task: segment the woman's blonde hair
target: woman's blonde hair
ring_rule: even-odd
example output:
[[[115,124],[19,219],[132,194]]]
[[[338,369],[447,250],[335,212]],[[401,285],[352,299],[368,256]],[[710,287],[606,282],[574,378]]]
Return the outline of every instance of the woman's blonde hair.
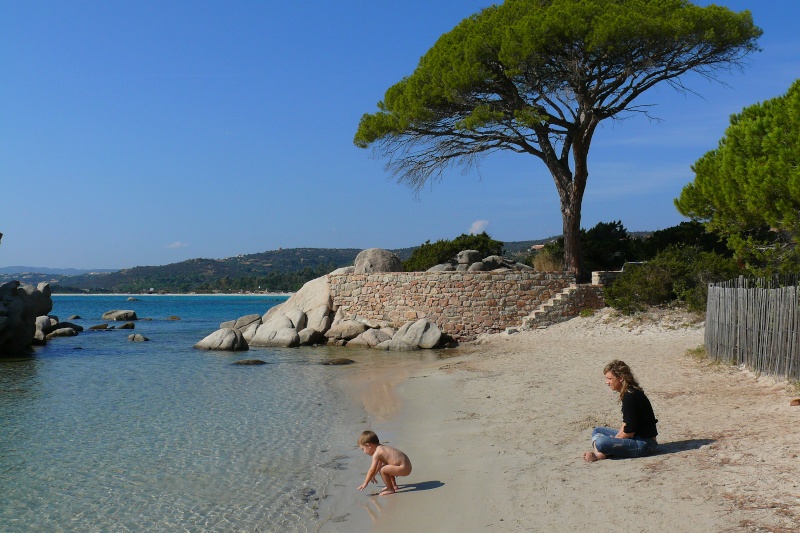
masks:
[[[629,389],[638,390],[642,390],[641,386],[637,382],[629,366],[621,360],[613,360],[604,367],[603,374],[609,373],[609,372],[622,381],[622,387],[620,391],[619,399],[621,400]]]
[[[362,446],[367,444],[380,445],[379,437],[374,432],[369,430],[364,430],[361,434],[358,439],[358,445]]]

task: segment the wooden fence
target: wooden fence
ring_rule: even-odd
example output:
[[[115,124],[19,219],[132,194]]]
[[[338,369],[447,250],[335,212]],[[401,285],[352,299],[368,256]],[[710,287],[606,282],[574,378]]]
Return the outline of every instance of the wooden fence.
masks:
[[[705,328],[705,345],[710,357],[732,364],[744,365],[755,372],[764,373],[790,380],[800,380],[800,320],[798,278],[783,278],[748,280],[741,277],[735,280],[709,285]]]

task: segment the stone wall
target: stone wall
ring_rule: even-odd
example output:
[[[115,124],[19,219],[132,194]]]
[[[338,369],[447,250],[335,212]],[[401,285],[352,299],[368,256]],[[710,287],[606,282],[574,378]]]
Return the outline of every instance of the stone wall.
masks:
[[[620,271],[592,271],[592,284],[599,286],[608,286],[612,284],[622,273],[621,269]]]
[[[445,332],[458,340],[471,340],[481,333],[494,333],[504,331],[506,327],[520,325],[523,319],[564,289],[575,283],[574,275],[564,272],[495,271],[491,272],[402,272],[367,274],[330,274],[329,279],[334,309],[344,318],[361,318],[398,327],[409,321],[424,318],[432,320]]]

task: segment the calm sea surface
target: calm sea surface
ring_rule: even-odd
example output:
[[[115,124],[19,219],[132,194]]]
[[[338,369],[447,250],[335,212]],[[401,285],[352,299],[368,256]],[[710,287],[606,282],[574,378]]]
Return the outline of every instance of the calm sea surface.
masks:
[[[349,403],[334,374],[344,368],[318,365],[324,358],[342,355],[327,348],[259,349],[235,353],[198,351],[191,346],[218,328],[220,322],[255,313],[261,314],[284,299],[261,296],[136,296],[140,301],[127,301],[127,296],[53,296],[53,313],[63,321],[73,314],[83,318],[72,321],[88,328],[76,337],[53,339],[29,358],[0,362],[0,532],[57,531],[314,531],[324,507],[323,495],[342,466],[341,449],[352,448],[354,435],[342,432],[364,415]],[[88,331],[89,326],[102,323],[101,314],[114,309],[134,309],[140,318],[134,330]],[[235,366],[233,360],[256,357],[272,364],[257,366]],[[150,342],[134,343],[126,339],[133,332],[149,337]]]

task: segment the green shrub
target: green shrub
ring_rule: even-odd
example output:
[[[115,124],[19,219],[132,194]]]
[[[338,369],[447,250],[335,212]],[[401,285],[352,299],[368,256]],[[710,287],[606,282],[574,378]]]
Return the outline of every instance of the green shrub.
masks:
[[[600,270],[618,270],[627,261],[634,261],[638,259],[637,251],[638,241],[630,237],[627,231],[620,221],[600,222],[589,230],[580,229],[580,244],[582,252],[581,270],[587,277],[591,271]],[[564,271],[564,241],[562,236],[554,241],[548,243],[526,263],[541,271]]]
[[[547,272],[558,272],[564,270],[564,258],[563,239],[560,242],[548,243],[533,257],[531,265],[538,271]]]
[[[438,264],[444,263],[453,259],[457,253],[463,250],[476,250],[481,252],[484,257],[492,255],[502,255],[503,243],[492,239],[485,231],[480,234],[463,234],[452,240],[440,240],[432,244],[428,241],[417,248],[412,254],[410,258],[403,262],[403,267],[406,272],[417,271],[424,271]]]
[[[626,261],[633,261],[637,260],[635,247],[638,242],[630,237],[627,231],[620,221],[613,221],[608,223],[600,222],[590,230],[581,230],[582,266],[582,270],[588,272],[600,270],[619,270]]]
[[[657,254],[654,259],[646,263],[626,266],[622,275],[604,290],[606,302],[612,307],[626,314],[642,311],[649,306],[666,304],[675,302],[685,305],[690,311],[705,311],[708,283],[727,280],[738,275],[741,271],[733,259],[722,256],[714,252],[704,252],[699,246],[678,245],[671,246]]]
[[[639,245],[639,255],[642,260],[648,260],[653,258],[661,251],[673,245],[696,245],[704,251],[712,251],[729,258],[733,255],[732,251],[726,247],[724,242],[720,240],[719,236],[708,232],[702,223],[695,221],[684,221],[677,225],[654,232],[642,240]]]

